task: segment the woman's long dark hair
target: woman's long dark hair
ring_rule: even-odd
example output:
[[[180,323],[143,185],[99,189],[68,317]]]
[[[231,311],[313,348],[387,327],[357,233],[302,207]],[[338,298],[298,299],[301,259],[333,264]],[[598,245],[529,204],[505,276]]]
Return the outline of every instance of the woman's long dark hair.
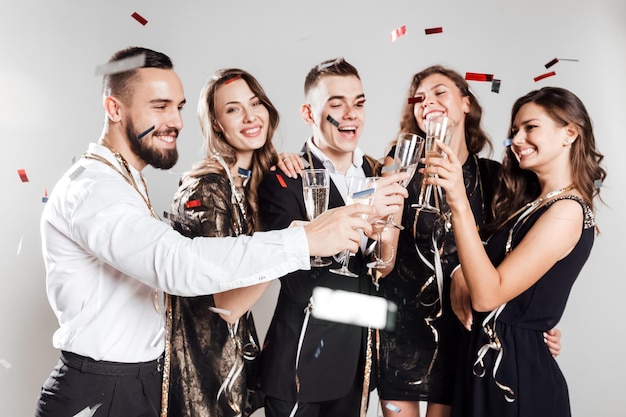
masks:
[[[570,155],[573,180],[574,185],[592,209],[594,198],[599,196],[600,189],[596,185],[596,181],[604,181],[607,172],[600,165],[604,157],[597,149],[590,116],[581,100],[569,90],[556,87],[545,87],[539,90],[532,91],[519,99],[513,105],[508,137],[512,137],[513,125],[516,115],[524,104],[532,103],[541,106],[556,123],[565,126],[571,123],[577,127],[578,137],[572,142]],[[502,169],[502,179],[496,191],[492,208],[495,221],[494,228],[504,223],[509,216],[527,203],[539,197],[541,190],[537,177],[533,172],[521,169],[517,159],[509,147],[505,152]]]

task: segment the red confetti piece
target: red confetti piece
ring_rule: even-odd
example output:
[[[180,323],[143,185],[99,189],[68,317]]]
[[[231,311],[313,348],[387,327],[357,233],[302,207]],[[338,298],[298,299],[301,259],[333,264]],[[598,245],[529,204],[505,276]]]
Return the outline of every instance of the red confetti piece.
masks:
[[[277,179],[280,184],[282,188],[287,188],[287,184],[286,183],[280,174],[275,174]]]
[[[424,98],[420,96],[416,97],[409,97],[407,101],[409,105],[410,105],[423,102],[424,100]]]
[[[237,80],[241,78],[241,76],[239,75],[236,76],[227,80],[224,84],[227,85],[232,83]]]
[[[401,37],[405,35],[406,35],[406,26],[404,25],[392,31],[390,37],[391,35],[391,40],[392,42]]]
[[[148,21],[143,17],[136,12],[134,12],[131,16],[141,24],[145,26],[146,25]]]
[[[42,202],[45,203],[48,201],[48,193],[47,188],[44,188],[44,194],[42,198]]]
[[[535,83],[536,82],[549,77],[556,75],[555,71],[551,71],[551,72],[546,73],[538,76],[534,78]]]
[[[544,65],[546,69],[549,68],[559,62],[558,58],[555,58]]]
[[[472,81],[478,81],[489,82],[493,81],[494,77],[494,74],[476,73],[470,72],[466,72],[465,79],[465,80]]]
[[[18,169],[17,171],[20,178],[22,182],[28,182],[29,180],[27,175],[25,169]]]
[[[443,28],[441,27],[436,27],[434,28],[429,28],[425,29],[425,34],[427,35],[434,34],[443,33]]]
[[[195,200],[191,200],[187,202],[186,201],[185,207],[189,209],[190,208],[198,207],[201,205],[201,201],[197,199]]]

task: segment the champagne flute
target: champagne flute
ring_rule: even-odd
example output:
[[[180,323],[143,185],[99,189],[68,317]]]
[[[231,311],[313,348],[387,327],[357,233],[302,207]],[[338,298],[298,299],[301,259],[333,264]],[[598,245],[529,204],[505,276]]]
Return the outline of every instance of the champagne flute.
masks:
[[[419,135],[412,133],[399,133],[395,147],[394,160],[393,164],[382,168],[381,174],[389,172],[396,173],[401,172],[405,172],[409,173],[409,177],[399,183],[405,188],[411,180],[416,170],[424,148],[424,139]],[[387,217],[386,224],[397,228],[403,230],[403,226],[393,221],[394,215],[393,213]]]
[[[426,119],[425,124],[426,135],[425,146],[425,150],[426,156],[440,155],[441,157],[445,157],[445,153],[443,153],[438,145],[439,142],[449,144],[455,124],[453,120],[444,115],[440,115]],[[438,186],[435,188],[434,205],[430,203],[433,193],[433,185],[425,185],[425,181],[423,181],[418,199],[418,203],[410,206],[421,211],[439,213],[439,198],[441,191]]]
[[[329,187],[330,181],[327,169],[307,169],[302,171],[302,180],[304,201],[308,218],[311,222],[323,212],[327,210],[329,199]],[[311,267],[322,267],[331,265],[332,261],[323,259],[319,256],[315,256],[311,261]]]
[[[375,183],[372,178],[362,177],[350,177],[348,181],[348,195],[346,205],[357,203],[367,205],[371,205],[373,201],[375,188]],[[354,273],[349,270],[350,251],[346,248],[342,254],[342,266],[338,269],[330,269],[328,271],[341,275],[357,278],[359,275]],[[363,215],[363,219],[367,219],[367,215]]]

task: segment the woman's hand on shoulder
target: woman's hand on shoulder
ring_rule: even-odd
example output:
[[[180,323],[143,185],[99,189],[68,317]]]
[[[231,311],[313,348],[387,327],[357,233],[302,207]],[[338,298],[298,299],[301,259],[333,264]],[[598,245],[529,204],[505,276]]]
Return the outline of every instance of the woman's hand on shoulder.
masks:
[[[301,172],[304,168],[303,162],[299,155],[295,153],[283,153],[285,152],[279,154],[279,161],[276,166],[272,166],[270,169],[271,171],[275,171],[277,167],[286,175],[291,178],[296,178]]]

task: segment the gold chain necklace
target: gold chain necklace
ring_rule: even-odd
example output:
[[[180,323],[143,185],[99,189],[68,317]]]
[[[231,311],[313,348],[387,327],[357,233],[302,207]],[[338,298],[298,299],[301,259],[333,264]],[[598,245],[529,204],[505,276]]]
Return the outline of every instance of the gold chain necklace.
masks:
[[[129,165],[125,158],[115,149],[111,147],[105,142],[101,144],[111,151],[118,162],[124,169],[125,173],[105,158],[97,154],[86,152],[83,156],[88,159],[96,160],[105,164],[121,175],[127,183],[133,187],[139,194],[149,209],[152,217],[159,219],[153,209],[148,193],[147,185],[143,176],[140,172],[139,175],[145,192],[145,196],[140,190],[135,180]]]

